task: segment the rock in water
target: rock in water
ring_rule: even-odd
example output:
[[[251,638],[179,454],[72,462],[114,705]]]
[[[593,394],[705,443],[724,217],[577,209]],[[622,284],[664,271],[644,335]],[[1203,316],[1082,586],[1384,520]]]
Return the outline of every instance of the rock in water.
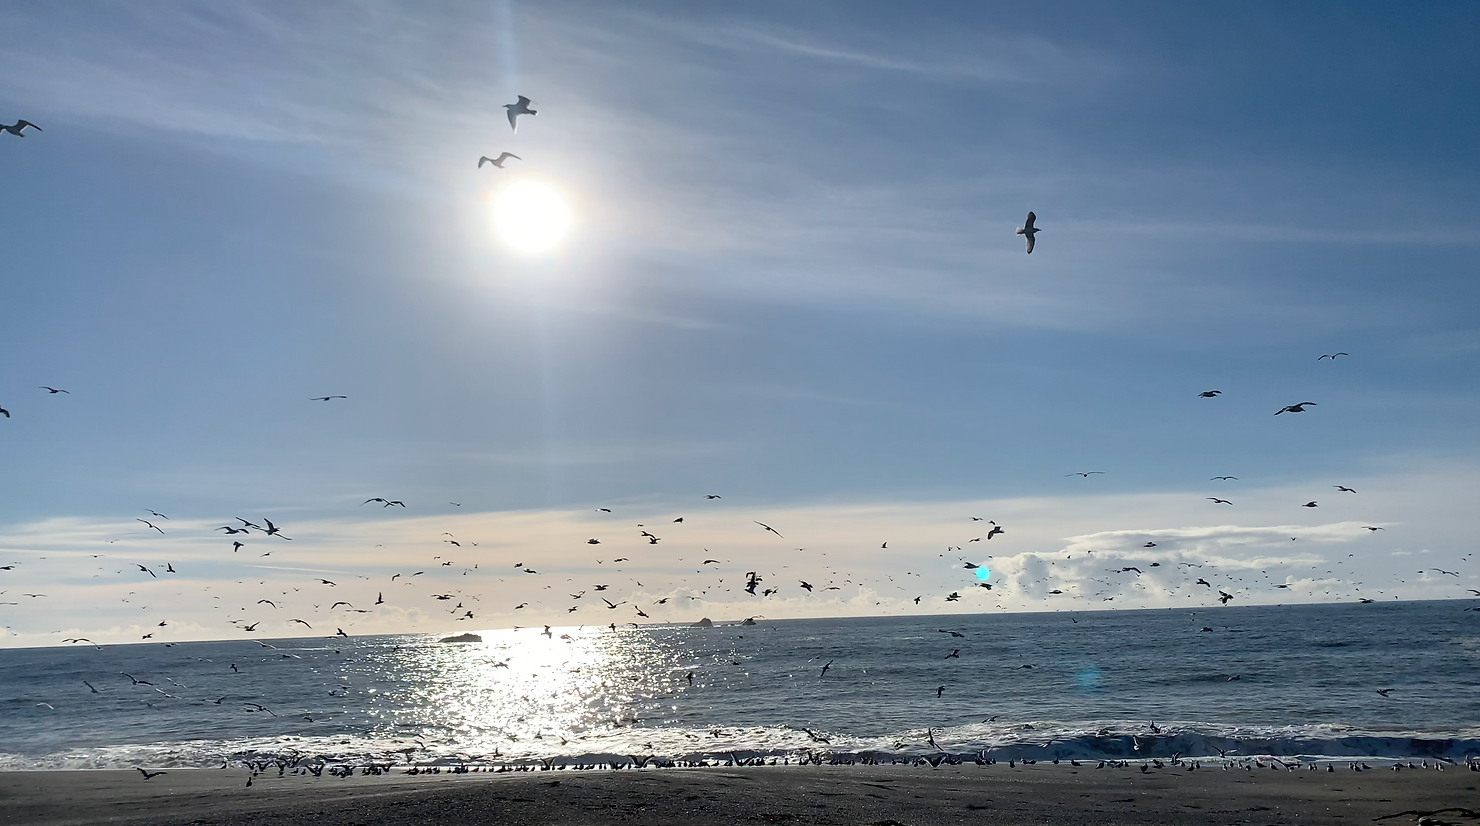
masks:
[[[713,623],[709,618],[705,617],[697,622],[693,623],[692,627],[707,628],[713,627]]]
[[[482,642],[482,637],[476,634],[470,633],[464,633],[459,635],[440,639],[441,643],[461,643],[465,642],[469,643]]]

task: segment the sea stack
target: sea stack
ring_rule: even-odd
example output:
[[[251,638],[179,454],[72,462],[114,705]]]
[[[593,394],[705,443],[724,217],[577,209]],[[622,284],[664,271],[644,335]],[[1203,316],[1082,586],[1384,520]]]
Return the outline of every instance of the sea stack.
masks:
[[[706,617],[694,623],[691,627],[704,628],[714,627],[712,621]]]
[[[471,633],[464,633],[459,635],[450,637],[442,638],[439,642],[446,643],[479,643],[483,641],[481,636]]]

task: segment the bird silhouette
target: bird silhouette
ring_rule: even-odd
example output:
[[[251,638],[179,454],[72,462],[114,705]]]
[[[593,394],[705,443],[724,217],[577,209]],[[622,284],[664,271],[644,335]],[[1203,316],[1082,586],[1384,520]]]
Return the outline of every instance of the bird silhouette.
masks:
[[[1293,413],[1300,413],[1305,412],[1303,407],[1310,406],[1315,406],[1316,403],[1307,401],[1283,407],[1274,414],[1276,416],[1286,412]]]
[[[520,115],[537,115],[537,111],[528,107],[532,100],[520,94],[516,103],[511,104],[507,104],[503,106],[507,111],[507,117],[512,130],[517,132],[517,120]]]
[[[1214,398],[1222,394],[1222,390],[1211,390],[1207,391],[1204,391],[1198,394],[1198,397],[1205,398]]]
[[[504,168],[504,164],[507,159],[512,158],[522,160],[521,157],[508,152],[504,152],[496,159],[486,156],[479,157],[478,168],[482,168],[485,163],[489,163],[500,169]]]
[[[1027,216],[1024,227],[1018,228],[1015,234],[1026,237],[1026,253],[1032,254],[1035,244],[1035,236],[1039,229],[1035,227],[1036,216],[1034,212],[1030,211]]]
[[[8,125],[0,124],[0,131],[7,132],[18,137],[25,137],[23,130],[30,128],[40,131],[44,131],[38,126],[24,119],[20,119],[14,124]]]

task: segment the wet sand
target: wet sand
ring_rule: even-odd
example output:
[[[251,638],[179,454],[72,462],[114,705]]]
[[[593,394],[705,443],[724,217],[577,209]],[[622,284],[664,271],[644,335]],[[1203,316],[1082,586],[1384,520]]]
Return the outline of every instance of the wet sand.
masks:
[[[1451,766],[1446,770],[1298,771],[1197,769],[1074,768],[1067,765],[967,765],[937,768],[897,766],[720,768],[408,776],[403,774],[341,778],[263,774],[247,788],[247,770],[176,770],[147,781],[137,771],[15,772],[0,775],[0,824],[129,824],[215,826],[292,823],[320,826],[511,824],[659,824],[673,826],[728,824],[821,824],[894,826],[1060,824],[1065,826],[1223,824],[1369,824],[1385,814],[1459,806],[1480,810],[1480,774]],[[1443,822],[1480,826],[1480,820],[1442,813]],[[1382,824],[1416,824],[1415,815],[1382,820]]]

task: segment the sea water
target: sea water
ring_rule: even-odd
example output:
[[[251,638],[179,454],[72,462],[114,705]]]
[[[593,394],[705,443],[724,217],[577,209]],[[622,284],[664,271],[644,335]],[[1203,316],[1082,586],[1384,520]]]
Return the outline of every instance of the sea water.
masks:
[[[898,618],[761,621],[754,625],[532,628],[481,631],[482,643],[449,643],[427,635],[232,641],[0,650],[0,768],[212,767],[262,754],[305,755],[332,761],[459,762],[597,762],[631,754],[681,759],[768,755],[981,755],[1003,759],[1132,759],[1269,755],[1344,758],[1463,758],[1480,754],[1480,613],[1465,601]]]

